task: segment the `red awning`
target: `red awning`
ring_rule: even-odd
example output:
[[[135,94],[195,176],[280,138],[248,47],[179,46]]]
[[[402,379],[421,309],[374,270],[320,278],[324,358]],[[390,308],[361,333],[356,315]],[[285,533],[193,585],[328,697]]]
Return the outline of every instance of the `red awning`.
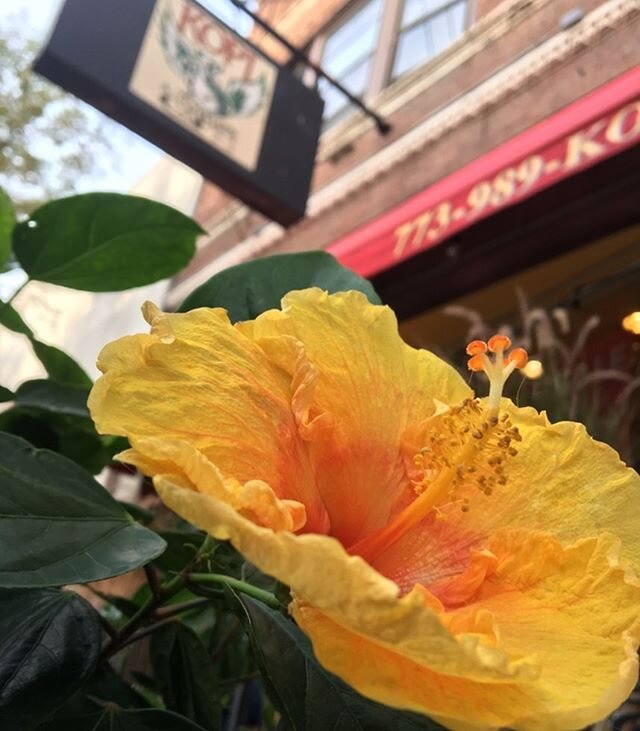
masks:
[[[365,276],[372,276],[445,241],[454,234],[506,207],[515,205],[538,192],[640,142],[640,67],[603,86],[464,167],[352,232],[330,246],[328,250],[345,265]]]

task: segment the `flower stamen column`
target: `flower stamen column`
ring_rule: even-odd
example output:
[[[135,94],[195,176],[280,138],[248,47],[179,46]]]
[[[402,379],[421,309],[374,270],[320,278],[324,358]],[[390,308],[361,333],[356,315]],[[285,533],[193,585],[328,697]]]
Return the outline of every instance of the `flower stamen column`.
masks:
[[[510,339],[503,335],[494,335],[487,343],[479,340],[473,341],[467,346],[468,366],[472,372],[484,371],[489,378],[490,386],[489,397],[484,403],[476,399],[467,399],[461,404],[433,417],[427,436],[427,443],[414,458],[415,466],[422,470],[422,478],[413,484],[417,498],[381,530],[365,538],[350,548],[350,552],[370,559],[393,543],[426,517],[430,511],[447,502],[454,500],[470,486],[475,486],[489,496],[496,486],[507,484],[503,461],[518,454],[512,443],[521,439],[518,429],[512,425],[507,414],[500,418],[499,407],[505,383],[514,370],[524,368],[528,361],[528,353],[522,348],[516,348],[504,356],[511,345]],[[469,500],[464,496],[459,499],[461,510],[465,513],[469,508]],[[496,356],[493,361],[488,355],[488,351]]]

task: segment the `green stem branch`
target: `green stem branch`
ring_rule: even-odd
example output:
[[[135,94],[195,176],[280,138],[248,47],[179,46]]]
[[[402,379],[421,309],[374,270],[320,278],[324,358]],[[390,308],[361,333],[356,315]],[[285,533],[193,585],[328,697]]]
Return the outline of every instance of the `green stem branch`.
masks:
[[[276,597],[271,593],[254,586],[248,583],[229,576],[218,574],[192,573],[187,576],[189,581],[195,584],[199,584],[217,586],[227,586],[254,598],[275,609],[280,609],[280,603]]]
[[[172,605],[160,608],[155,612],[156,616],[163,619],[174,616],[211,604],[214,599],[208,598],[200,598]]]
[[[125,646],[130,643],[130,639],[144,622],[151,617],[157,608],[165,601],[182,589],[184,585],[184,580],[182,575],[177,575],[172,579],[159,587],[158,594],[153,594],[145,601],[105,647],[102,654],[102,659],[105,660],[112,656]]]
[[[119,651],[125,647],[138,641],[143,638],[152,634],[162,627],[176,622],[175,616],[171,616],[143,628],[137,631],[132,635],[120,643],[117,651]]]

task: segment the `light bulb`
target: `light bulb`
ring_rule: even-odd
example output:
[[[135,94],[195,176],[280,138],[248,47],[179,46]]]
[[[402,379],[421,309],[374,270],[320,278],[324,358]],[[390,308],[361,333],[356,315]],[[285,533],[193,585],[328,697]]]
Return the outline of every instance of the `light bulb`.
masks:
[[[622,323],[622,328],[636,335],[640,334],[640,311],[635,311],[623,318]]]

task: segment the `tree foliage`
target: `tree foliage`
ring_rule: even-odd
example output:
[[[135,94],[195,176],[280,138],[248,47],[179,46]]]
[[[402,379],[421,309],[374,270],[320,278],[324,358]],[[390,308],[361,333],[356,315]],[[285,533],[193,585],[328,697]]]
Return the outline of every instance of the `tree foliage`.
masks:
[[[12,197],[18,214],[30,213],[37,205],[49,199],[74,192],[79,178],[98,169],[98,161],[110,148],[106,132],[106,124],[97,113],[59,88],[31,71],[31,65],[40,45],[34,40],[26,36],[16,19],[0,25],[0,184]]]

